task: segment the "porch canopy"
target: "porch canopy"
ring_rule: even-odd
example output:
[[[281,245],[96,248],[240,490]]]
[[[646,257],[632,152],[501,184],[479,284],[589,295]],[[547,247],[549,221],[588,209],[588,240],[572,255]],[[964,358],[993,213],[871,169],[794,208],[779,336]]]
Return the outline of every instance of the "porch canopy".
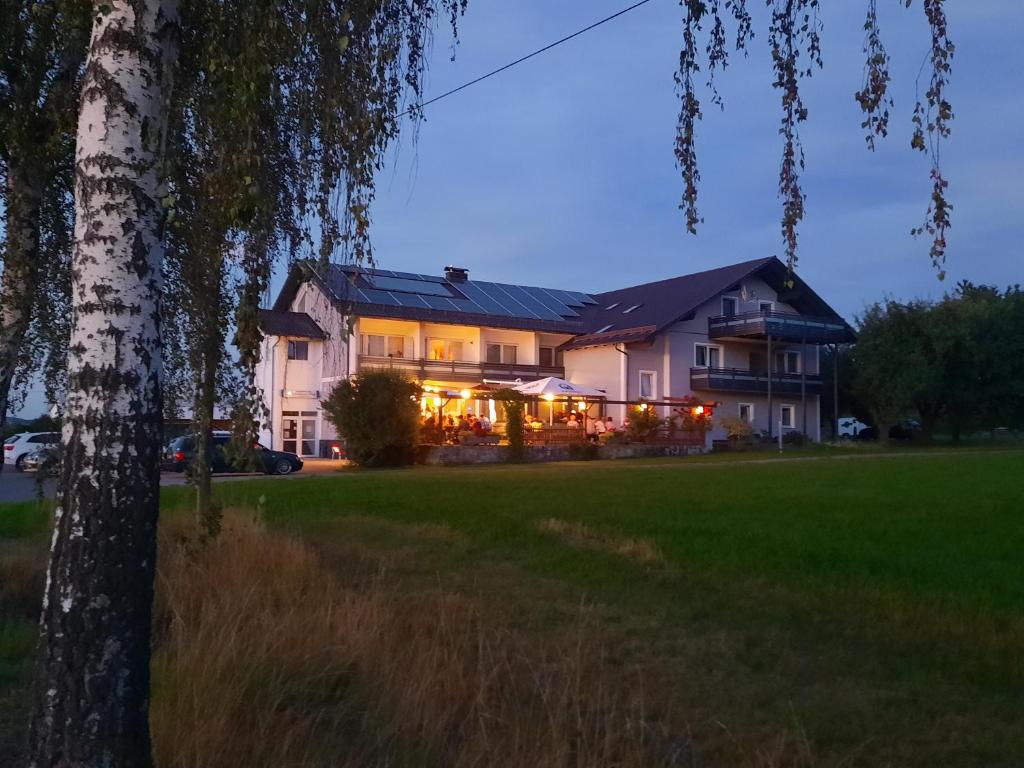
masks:
[[[607,396],[604,391],[572,383],[564,379],[556,377],[546,377],[535,381],[518,384],[512,388],[526,396],[543,396],[550,395],[558,397],[603,398]]]

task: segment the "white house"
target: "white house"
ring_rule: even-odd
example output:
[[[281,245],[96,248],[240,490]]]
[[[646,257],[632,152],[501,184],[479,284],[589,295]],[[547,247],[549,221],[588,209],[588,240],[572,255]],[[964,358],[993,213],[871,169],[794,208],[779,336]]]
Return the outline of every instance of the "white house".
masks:
[[[607,392],[608,413],[621,420],[629,401],[647,400],[660,402],[689,395],[720,402],[717,415],[737,415],[765,433],[794,429],[820,440],[820,397],[819,345],[853,340],[850,326],[803,282],[773,257],[598,294],[470,280],[466,269],[447,267],[442,277],[301,262],[293,267],[272,309],[260,312],[264,354],[257,376],[271,418],[262,437],[267,445],[306,456],[327,455],[335,434],[320,412],[319,402],[338,381],[369,367],[398,367],[428,387],[443,391],[487,381],[525,381],[553,375]]]

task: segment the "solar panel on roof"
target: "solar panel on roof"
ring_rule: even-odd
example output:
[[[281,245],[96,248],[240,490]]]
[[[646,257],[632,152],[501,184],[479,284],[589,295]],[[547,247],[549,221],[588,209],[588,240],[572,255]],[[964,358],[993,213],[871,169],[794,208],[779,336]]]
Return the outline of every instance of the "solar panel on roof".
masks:
[[[402,277],[375,275],[365,275],[364,279],[373,287],[381,290],[426,295],[439,296],[447,298],[454,296],[452,291],[446,284]]]
[[[482,289],[479,284],[472,282],[468,282],[460,285],[460,289],[464,295],[478,305],[483,313],[507,316],[511,316],[512,313]]]
[[[537,317],[546,319],[557,320],[562,319],[560,315],[548,308],[528,291],[525,287],[513,285],[502,285],[503,288],[518,301],[525,306],[527,310]]]

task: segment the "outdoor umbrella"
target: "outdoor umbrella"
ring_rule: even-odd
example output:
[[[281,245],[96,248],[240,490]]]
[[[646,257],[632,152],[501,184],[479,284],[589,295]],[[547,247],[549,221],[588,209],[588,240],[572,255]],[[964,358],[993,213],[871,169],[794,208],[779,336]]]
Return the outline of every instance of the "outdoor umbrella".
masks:
[[[513,388],[524,395],[544,397],[549,395],[549,400],[555,396],[574,397],[584,398],[588,397],[601,398],[605,397],[606,392],[594,388],[578,385],[564,379],[556,377],[547,377],[535,381],[518,384]],[[549,424],[553,418],[553,406],[549,412]]]

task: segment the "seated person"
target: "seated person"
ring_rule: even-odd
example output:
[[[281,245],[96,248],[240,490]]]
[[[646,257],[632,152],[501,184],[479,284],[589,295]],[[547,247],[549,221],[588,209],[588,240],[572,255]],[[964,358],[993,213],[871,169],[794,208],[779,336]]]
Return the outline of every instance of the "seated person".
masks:
[[[567,424],[568,428],[576,429],[580,426],[575,413],[570,413]]]

